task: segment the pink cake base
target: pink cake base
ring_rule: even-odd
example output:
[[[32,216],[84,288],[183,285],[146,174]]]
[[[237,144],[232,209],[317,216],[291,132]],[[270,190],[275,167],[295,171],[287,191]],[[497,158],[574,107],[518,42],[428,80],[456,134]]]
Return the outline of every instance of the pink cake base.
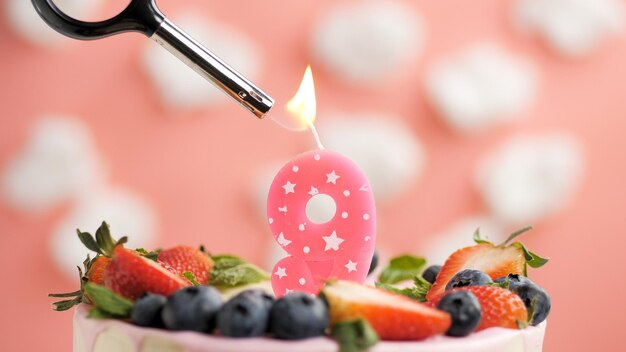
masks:
[[[267,338],[234,339],[191,332],[172,332],[156,329],[142,328],[118,320],[97,320],[87,318],[88,306],[81,305],[75,310],[74,321],[74,352],[99,352],[114,349],[119,352],[233,352],[279,352],[283,351],[314,352],[337,352],[339,347],[333,340],[324,337],[295,341],[285,341]],[[438,336],[417,342],[380,342],[369,352],[445,352],[541,352],[547,322],[542,324],[522,330],[492,328],[461,338]]]

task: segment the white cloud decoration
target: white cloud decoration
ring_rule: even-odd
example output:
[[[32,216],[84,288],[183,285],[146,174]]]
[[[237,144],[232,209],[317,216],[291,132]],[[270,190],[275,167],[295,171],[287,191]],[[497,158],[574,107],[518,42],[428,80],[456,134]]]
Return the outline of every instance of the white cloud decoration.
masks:
[[[156,87],[164,103],[168,106],[179,108],[195,108],[211,106],[221,102],[227,101],[227,95],[214,86],[166,50],[155,43],[151,43],[145,50],[143,61],[145,68]],[[184,14],[176,17],[174,23],[233,68],[250,79],[258,78],[261,68],[261,55],[260,51],[250,38],[235,29],[223,24],[210,21],[194,14]]]
[[[398,2],[388,1],[366,1],[353,4],[335,4],[325,17],[321,18],[315,26],[312,41],[312,49],[314,57],[339,76],[349,82],[357,84],[374,84],[390,74],[396,73],[398,68],[414,59],[424,45],[424,35],[423,22],[415,10]]]
[[[22,38],[36,45],[53,46],[58,44],[63,41],[70,41],[70,39],[58,33],[47,25],[40,17],[35,10],[31,0],[8,0],[4,3],[6,20],[13,31]],[[103,0],[54,0],[55,5],[68,15],[78,19],[83,19],[88,16],[93,14],[103,4]]]
[[[79,240],[76,233],[76,229],[95,235],[95,231],[104,220],[109,224],[113,237],[117,239],[123,236],[128,236],[129,240],[127,247],[131,248],[144,247],[148,248],[154,243],[157,223],[155,212],[147,202],[132,192],[119,188],[108,188],[92,189],[81,198],[75,205],[72,211],[54,229],[49,243],[52,256],[58,269],[70,278],[74,279],[77,274],[76,265],[83,262],[89,252],[92,258],[95,253],[89,251]]]
[[[482,131],[494,125],[519,118],[522,111],[532,103],[536,95],[538,80],[538,76],[533,66],[527,60],[514,56],[493,43],[479,43],[468,48],[457,55],[437,62],[428,71],[426,81],[426,90],[429,99],[450,126],[460,132],[469,133]]]
[[[367,176],[377,201],[384,201],[389,200],[406,190],[415,183],[424,165],[425,157],[421,144],[411,131],[411,127],[407,125],[395,116],[367,112],[348,116],[344,114],[334,114],[320,124],[319,129],[323,144],[326,148],[342,153],[354,161],[363,171]]]
[[[588,54],[592,52],[611,37],[623,31],[626,18],[626,4],[621,0],[518,0],[514,8],[514,18],[517,26],[528,32],[535,32],[542,36],[556,51],[563,55],[576,57]]]
[[[486,204],[494,216],[508,224],[523,225],[532,225],[564,207],[572,196],[580,183],[584,166],[584,160],[582,148],[577,139],[565,133],[518,136],[511,139],[480,162],[477,171],[476,183]]]
[[[35,125],[24,147],[8,164],[2,178],[2,194],[7,203],[17,209],[30,212],[39,212],[48,210],[61,202],[76,198],[82,193],[105,182],[106,174],[104,165],[95,147],[92,135],[86,126],[78,119],[65,116],[57,116],[49,115],[41,118]]]

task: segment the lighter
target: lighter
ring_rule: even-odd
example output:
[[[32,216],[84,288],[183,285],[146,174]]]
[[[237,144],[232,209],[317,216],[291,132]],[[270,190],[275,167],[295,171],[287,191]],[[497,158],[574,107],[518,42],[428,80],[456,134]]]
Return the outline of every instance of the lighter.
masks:
[[[125,32],[139,32],[151,38],[173,54],[203,77],[211,82],[259,118],[263,118],[275,103],[273,99],[196,41],[166,18],[156,5],[155,0],[131,0],[128,6],[119,14],[107,20],[96,22],[86,22],[75,19],[65,14],[54,4],[53,0],[32,0],[34,7],[46,23],[58,32],[69,37],[82,40],[94,40]]]

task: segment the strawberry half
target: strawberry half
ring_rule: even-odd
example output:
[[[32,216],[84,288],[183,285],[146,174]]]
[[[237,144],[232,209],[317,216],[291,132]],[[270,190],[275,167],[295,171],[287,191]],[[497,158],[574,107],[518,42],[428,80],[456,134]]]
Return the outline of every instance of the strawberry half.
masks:
[[[168,296],[180,289],[191,285],[191,283],[183,278],[169,271],[160,264],[141,255],[135,251],[119,246],[115,248],[113,257],[106,269],[105,276],[105,286],[114,292],[132,300],[135,300],[147,292]]]
[[[475,331],[479,331],[491,327],[498,327],[515,329],[527,326],[528,313],[524,303],[517,294],[503,288],[491,286],[468,286],[450,290],[447,292],[464,291],[468,291],[474,294],[480,303],[482,316],[479,324]],[[440,298],[446,295],[442,295],[433,300],[433,304],[437,305]]]
[[[209,280],[210,272],[213,267],[213,261],[205,251],[189,246],[179,246],[159,252],[157,261],[174,269],[174,271],[181,275],[187,272],[191,272],[198,283],[203,285],[208,284]]]
[[[367,286],[353,282],[337,280],[326,284],[321,293],[328,303],[331,323],[336,323],[361,318],[365,319],[383,340],[420,340],[435,335],[443,334],[449,327],[451,323],[451,317],[446,313],[426,306],[409,298],[385,290]]]
[[[474,235],[474,239],[477,243],[477,245],[460,249],[453,253],[445,262],[436,278],[434,283],[429,291],[426,295],[426,299],[430,301],[440,296],[444,293],[446,285],[451,278],[459,272],[465,269],[474,269],[483,271],[490,276],[493,280],[511,274],[517,274],[526,276],[527,265],[537,268],[545,264],[547,259],[542,258],[528,250],[519,242],[508,244],[511,240],[530,229],[529,227],[512,233],[507,240],[501,245],[496,245],[480,238],[480,234],[477,229]]]

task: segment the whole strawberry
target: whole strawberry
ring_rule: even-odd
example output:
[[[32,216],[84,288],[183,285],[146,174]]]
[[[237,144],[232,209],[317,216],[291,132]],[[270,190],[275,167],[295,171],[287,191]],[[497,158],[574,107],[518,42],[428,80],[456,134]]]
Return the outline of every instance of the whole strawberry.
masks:
[[[89,282],[100,285],[104,285],[105,271],[111,261],[111,257],[101,256],[97,256],[92,260],[90,268],[86,274]]]
[[[60,301],[54,303],[54,309],[61,311],[69,309],[73,306],[83,302],[91,303],[91,299],[84,289],[84,286],[88,283],[103,285],[105,280],[106,270],[111,260],[113,254],[114,248],[122,246],[127,241],[127,237],[123,237],[118,240],[113,239],[110,232],[109,225],[104,221],[97,230],[94,236],[87,232],[76,231],[79,239],[87,249],[97,253],[92,260],[89,255],[83,263],[84,271],[79,268],[80,290],[71,293],[53,294],[49,294],[49,297],[54,297],[71,298]]]
[[[191,285],[191,283],[183,278],[169,271],[160,264],[139,254],[140,253],[119,246],[115,248],[113,257],[106,269],[105,274],[105,286],[114,292],[134,301],[147,292],[161,295],[168,296],[180,289]]]
[[[453,292],[465,291],[469,291],[478,299],[481,309],[482,316],[479,324],[475,331],[479,331],[491,327],[498,327],[516,329],[527,326],[528,317],[528,313],[523,301],[515,293],[503,288],[491,286],[468,286],[450,290],[445,294],[432,300],[435,305],[442,297]]]
[[[187,272],[189,272],[194,275],[195,279],[198,283],[203,285],[208,284],[210,272],[214,263],[207,253],[200,249],[189,246],[178,246],[176,247],[160,251],[157,258],[157,261],[170,267],[176,272],[181,275]]]
[[[542,258],[526,249],[523,244],[519,242],[509,243],[513,239],[531,228],[525,228],[514,233],[501,245],[496,245],[490,242],[481,239],[478,230],[474,233],[474,238],[477,243],[476,245],[460,249],[453,253],[446,261],[442,267],[432,287],[426,295],[426,299],[430,301],[441,296],[444,292],[447,284],[456,274],[466,269],[472,269],[479,270],[485,273],[494,280],[509,274],[515,274],[526,275],[527,265],[536,268],[540,267],[546,263],[547,259]]]

